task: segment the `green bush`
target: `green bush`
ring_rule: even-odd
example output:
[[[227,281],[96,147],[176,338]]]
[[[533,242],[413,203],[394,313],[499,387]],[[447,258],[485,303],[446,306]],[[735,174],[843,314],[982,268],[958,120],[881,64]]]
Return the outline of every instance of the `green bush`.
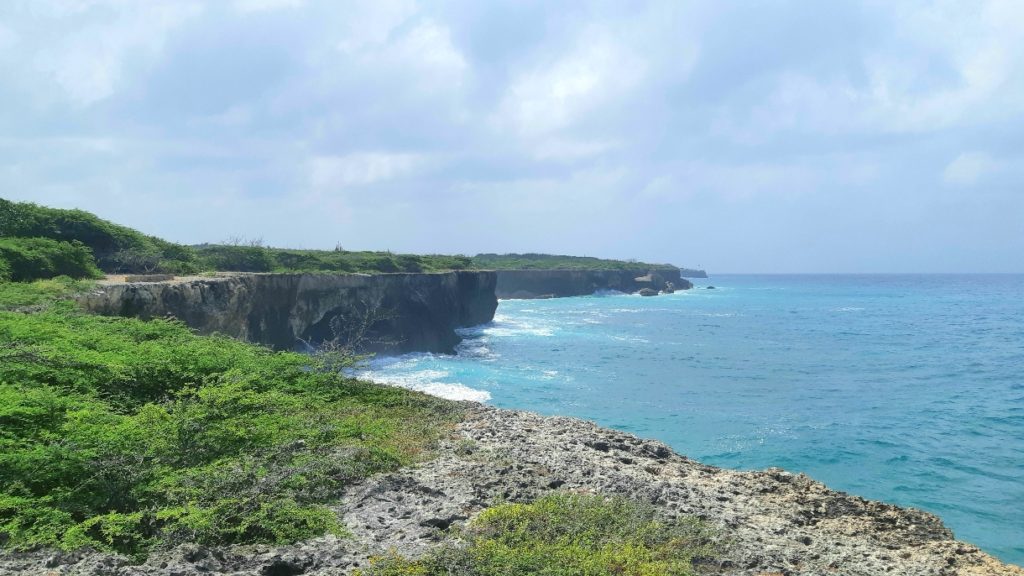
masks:
[[[90,547],[142,557],[153,547],[189,541],[205,544],[284,543],[343,530],[337,516],[328,506],[347,484],[373,473],[391,470],[420,458],[460,413],[456,404],[409,391],[353,380],[334,372],[311,369],[309,356],[279,352],[221,337],[200,337],[178,322],[99,317],[81,313],[69,302],[58,301],[33,314],[0,312],[0,531],[7,547],[26,548],[43,545],[70,549]],[[66,281],[48,281],[6,290],[13,283],[0,284],[0,310],[30,301],[37,305],[74,289]]]
[[[190,247],[175,244],[143,234],[133,229],[106,221],[86,211],[49,208],[30,203],[17,203],[0,198],[0,237],[45,238],[67,242],[77,241],[91,249],[101,270],[117,273],[165,272],[176,273],[194,272],[200,270],[195,254]]]
[[[221,271],[259,272],[270,272],[275,270],[275,262],[269,249],[261,246],[205,245],[200,248],[200,255],[206,268]]]
[[[95,264],[90,250],[77,241],[68,242],[58,241],[46,238],[0,238],[0,273],[6,280],[21,281],[52,278],[61,275],[77,278],[94,278],[102,276]]]
[[[718,552],[716,533],[694,518],[671,522],[659,519],[652,506],[622,498],[583,494],[560,493],[542,498],[530,504],[504,504],[486,510],[470,524],[461,536],[464,543],[446,545],[418,560],[409,560],[394,555],[377,559],[362,576],[445,576],[451,574],[470,576],[512,576],[542,574],[553,576],[575,576],[628,575],[637,576],[694,575],[694,560],[713,558]]]

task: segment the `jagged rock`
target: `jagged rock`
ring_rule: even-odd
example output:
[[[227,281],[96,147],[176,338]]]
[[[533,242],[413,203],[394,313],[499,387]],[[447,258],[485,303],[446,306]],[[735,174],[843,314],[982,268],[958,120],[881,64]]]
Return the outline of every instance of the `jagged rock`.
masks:
[[[663,289],[662,288],[662,293],[667,294],[671,294],[675,292],[676,291],[675,286],[672,282],[667,282],[666,281]]]

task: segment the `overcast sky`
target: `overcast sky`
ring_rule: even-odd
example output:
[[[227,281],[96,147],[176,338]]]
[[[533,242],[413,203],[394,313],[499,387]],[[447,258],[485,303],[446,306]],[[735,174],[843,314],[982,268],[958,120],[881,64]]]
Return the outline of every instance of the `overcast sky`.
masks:
[[[1024,271],[1024,1],[880,1],[606,2],[466,2],[248,0],[204,2],[4,0],[0,5],[0,196],[80,209],[186,244],[253,236],[277,246],[457,253],[538,251],[639,259],[738,272]]]

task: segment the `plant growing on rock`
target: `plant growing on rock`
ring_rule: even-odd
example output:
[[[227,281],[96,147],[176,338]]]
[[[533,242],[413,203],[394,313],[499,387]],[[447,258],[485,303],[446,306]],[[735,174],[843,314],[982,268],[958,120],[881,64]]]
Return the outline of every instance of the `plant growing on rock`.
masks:
[[[361,576],[446,576],[452,574],[475,576],[544,574],[554,576],[600,576],[604,575],[657,576],[669,575],[682,576],[694,574],[694,560],[710,558],[717,554],[716,533],[696,519],[688,518],[672,522],[658,518],[652,506],[623,498],[589,494],[557,493],[528,504],[503,504],[486,510],[470,523],[461,535],[462,542],[449,543],[417,560],[405,559],[395,555],[379,558]]]

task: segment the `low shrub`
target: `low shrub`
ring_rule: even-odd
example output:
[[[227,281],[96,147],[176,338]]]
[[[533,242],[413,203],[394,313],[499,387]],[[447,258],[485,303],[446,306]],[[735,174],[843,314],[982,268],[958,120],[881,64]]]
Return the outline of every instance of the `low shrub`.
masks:
[[[376,559],[370,568],[362,572],[362,576],[445,576],[451,574],[471,576],[512,576],[542,574],[553,576],[594,576],[607,575],[658,576],[669,575],[684,576],[694,574],[694,560],[712,558],[718,553],[717,534],[693,517],[672,522],[659,519],[652,506],[623,498],[586,494],[559,493],[544,497],[530,504],[504,504],[485,510],[459,535],[464,542],[447,544],[417,560],[409,560],[394,555]]]

